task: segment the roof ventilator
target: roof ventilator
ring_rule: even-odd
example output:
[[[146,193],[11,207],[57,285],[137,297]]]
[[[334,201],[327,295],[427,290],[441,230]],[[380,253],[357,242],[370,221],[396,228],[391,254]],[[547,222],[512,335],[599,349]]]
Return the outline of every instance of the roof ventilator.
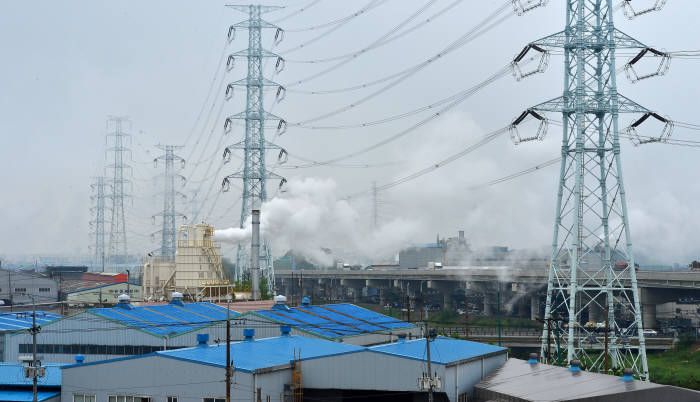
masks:
[[[75,355],[74,359],[75,359],[76,364],[81,364],[83,363],[85,359],[84,355],[80,354],[76,355]]]
[[[197,337],[196,337],[198,344],[197,346],[200,347],[207,347],[208,345],[209,338],[209,334],[203,333],[197,334]]]
[[[171,296],[171,300],[169,304],[172,305],[183,307],[185,305],[183,301],[183,294],[179,292],[173,292]]]
[[[673,121],[654,112],[646,112],[643,116],[626,128],[632,142],[636,145],[658,142],[665,142],[670,136],[674,127]],[[639,135],[636,129],[650,117],[652,117],[662,123],[664,123],[664,126],[660,135],[655,137],[648,137],[644,138]]]
[[[286,305],[287,299],[284,295],[276,295],[278,296],[274,296],[274,300],[275,304],[272,306],[272,310],[281,310],[290,311],[290,308]]]
[[[664,75],[669,70],[670,66],[671,56],[667,53],[648,47],[642,50],[624,66],[627,77],[633,84],[641,80]],[[652,57],[657,57],[661,58],[658,67],[650,73],[641,75],[635,70],[634,65],[641,61],[647,53],[651,53]]]
[[[528,44],[513,60],[511,64],[513,76],[515,77],[516,81],[520,81],[523,79],[535,74],[544,72],[547,68],[549,63],[549,52],[538,45],[532,44]],[[525,59],[525,57],[530,50],[533,50],[540,53],[539,62],[536,68],[525,72],[522,68],[523,66],[536,59],[536,56],[532,56],[531,58]]]
[[[512,0],[512,3],[515,13],[520,16],[538,7],[547,5],[548,0]]]
[[[287,325],[282,325],[280,326],[281,336],[286,337],[290,336],[291,328],[291,326]]]
[[[130,305],[130,296],[125,294],[123,294],[117,297],[118,302],[117,307],[124,309],[129,310],[133,309],[134,307]]]
[[[660,11],[665,5],[667,0],[656,0],[653,6],[644,9],[638,10],[634,9],[631,4],[631,0],[623,0],[622,5],[623,11],[626,17],[631,20],[638,16],[649,13],[655,11]]]
[[[549,123],[548,124],[548,119],[538,113],[532,109],[528,109],[512,122],[510,126],[510,137],[514,144],[517,145],[523,142],[537,140],[542,141],[546,135]],[[540,121],[538,129],[535,135],[527,137],[522,137],[517,128],[529,115]]]
[[[303,297],[302,300],[302,306],[307,307],[311,306],[310,305],[310,298],[308,297]]]
[[[623,371],[623,376],[619,379],[622,381],[629,382],[634,381],[633,373],[634,375],[634,373],[632,369],[630,368],[625,368]]]
[[[530,353],[529,356],[529,360],[528,358],[527,363],[533,365],[533,364],[537,364],[539,363],[538,358],[538,354],[536,353]]]
[[[245,342],[246,341],[253,341],[254,339],[254,334],[255,330],[253,329],[247,328],[249,329],[244,329],[243,333]]]
[[[571,360],[570,363],[568,370],[573,373],[577,373],[582,371],[580,367],[580,363],[581,364],[579,360]]]

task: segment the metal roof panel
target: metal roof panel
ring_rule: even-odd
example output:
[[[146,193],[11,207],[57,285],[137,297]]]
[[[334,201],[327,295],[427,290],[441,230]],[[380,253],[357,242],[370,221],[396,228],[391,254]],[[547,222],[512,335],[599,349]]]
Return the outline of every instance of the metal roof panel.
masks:
[[[430,343],[431,355],[431,362],[439,364],[447,364],[485,355],[497,352],[507,352],[506,348],[474,342],[443,337],[437,337]],[[389,344],[375,346],[368,348],[370,351],[419,360],[427,360],[426,343],[425,338],[408,341],[401,341]]]

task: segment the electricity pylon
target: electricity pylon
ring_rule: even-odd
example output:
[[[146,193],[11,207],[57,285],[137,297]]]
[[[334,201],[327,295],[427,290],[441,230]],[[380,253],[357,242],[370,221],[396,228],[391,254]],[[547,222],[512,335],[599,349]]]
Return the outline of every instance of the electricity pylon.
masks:
[[[229,133],[235,120],[244,120],[245,128],[245,139],[224,149],[224,158],[227,162],[233,149],[240,149],[244,150],[244,159],[243,170],[227,176],[222,183],[224,191],[228,190],[230,179],[243,179],[242,205],[239,225],[242,228],[254,209],[261,209],[262,204],[267,200],[266,179],[279,179],[283,184],[284,178],[266,169],[265,152],[269,149],[280,150],[279,159],[287,153],[279,147],[266,140],[264,132],[265,122],[269,120],[278,120],[277,128],[280,133],[286,128],[286,121],[266,111],[263,104],[265,88],[277,89],[278,100],[282,99],[285,91],[282,86],[264,77],[262,62],[264,58],[277,58],[275,65],[278,72],[284,67],[284,58],[262,48],[262,28],[276,28],[275,40],[281,40],[283,32],[280,28],[262,19],[261,14],[280,9],[282,7],[252,5],[234,5],[229,7],[248,14],[249,19],[231,26],[229,30],[229,40],[233,39],[237,28],[248,29],[248,48],[231,54],[227,61],[227,66],[232,69],[237,57],[246,58],[248,69],[246,78],[229,83],[226,90],[227,99],[231,98],[236,87],[246,87],[246,111],[227,117],[224,130]],[[263,238],[261,242],[259,266],[263,269],[270,294],[274,293],[274,267],[268,242]],[[237,250],[235,280],[241,281],[251,266],[248,245],[240,244]]]
[[[104,272],[106,255],[105,244],[105,208],[106,210],[105,198],[107,198],[107,190],[109,186],[106,182],[106,178],[102,176],[95,178],[95,182],[90,186],[93,193],[91,197],[93,205],[90,210],[94,215],[94,219],[89,222],[92,229],[91,235],[93,238],[93,243],[90,247],[94,254],[93,259],[93,269],[98,266],[102,272]]]
[[[153,233],[152,236],[159,234],[161,235],[161,242],[160,255],[174,257],[177,249],[176,239],[177,235],[176,219],[179,217],[186,220],[186,216],[176,210],[176,198],[179,197],[186,199],[185,195],[175,189],[175,182],[177,178],[184,184],[186,180],[185,177],[177,173],[175,163],[179,162],[180,168],[184,168],[185,160],[174,153],[175,149],[183,148],[181,146],[165,145],[156,145],[156,147],[165,151],[165,154],[154,158],[154,166],[157,167],[159,161],[164,162],[164,173],[157,177],[162,178],[164,187],[162,192],[163,200],[163,211],[152,216],[153,220],[158,216],[162,218],[162,229]]]
[[[616,79],[616,49],[643,49],[624,66],[637,80],[661,74],[668,55],[650,48],[615,28],[613,21],[614,0],[566,0],[566,27],[563,31],[531,43],[513,60],[514,70],[520,78],[541,70],[552,47],[564,49],[564,91],[562,96],[527,109],[512,124],[514,142],[542,139],[549,121],[543,116],[546,112],[562,112],[563,124],[562,156],[549,275],[541,353],[549,362],[553,361],[548,339],[562,339],[568,362],[578,359],[588,371],[605,371],[609,368],[632,368],[639,379],[648,380],[648,370],[636,270],[636,264],[629,227],[626,194],[623,182],[618,119],[620,114],[643,114],[641,118],[627,128],[630,134],[647,118],[652,117],[666,124],[663,133],[654,141],[662,141],[670,134],[671,122],[618,93]],[[661,65],[655,73],[639,76],[634,70],[634,65],[645,55],[661,58]],[[538,121],[539,129],[536,135],[524,138],[519,135],[516,127],[527,119]],[[527,52],[537,52],[541,57],[539,66],[532,72],[523,72]],[[604,325],[586,325],[584,312],[588,314],[588,321],[605,321]]]
[[[125,155],[131,152],[125,143],[131,136],[125,129],[125,123],[131,124],[127,118],[110,116],[107,121],[107,141],[112,142],[112,146],[107,149],[109,163],[106,168],[109,174],[109,184],[111,190],[108,197],[111,201],[111,210],[108,263],[111,268],[116,264],[126,263],[128,259],[126,231],[125,208],[125,200],[130,197],[125,188],[131,184],[124,171],[132,168],[125,162]]]

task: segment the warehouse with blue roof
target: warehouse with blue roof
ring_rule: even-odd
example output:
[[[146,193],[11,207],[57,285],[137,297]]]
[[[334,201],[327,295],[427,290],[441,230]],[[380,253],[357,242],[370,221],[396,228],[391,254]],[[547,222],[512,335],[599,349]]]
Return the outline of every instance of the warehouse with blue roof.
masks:
[[[33,401],[33,383],[31,378],[25,377],[24,366],[19,364],[5,363],[0,363],[0,401],[5,402],[29,402]],[[60,365],[45,365],[45,376],[38,379],[37,388],[37,400],[41,402],[59,402],[61,393],[61,374]]]
[[[426,373],[426,339],[409,340],[402,339],[387,345],[366,347],[305,336],[290,335],[290,326],[281,325],[279,336],[268,338],[257,338],[253,329],[245,329],[246,339],[229,344],[232,368],[231,400],[290,400],[294,394],[313,400],[335,401],[356,400],[423,400],[427,391],[419,389],[418,379]],[[200,402],[206,398],[223,399],[225,394],[226,345],[213,343],[206,334],[202,334],[196,346],[176,350],[160,351],[145,355],[96,362],[71,364],[63,367],[62,400],[71,401],[85,397],[93,397],[98,401],[108,401],[110,396],[140,397],[152,400],[173,397],[179,402]],[[466,341],[438,337],[431,341],[431,361],[434,374],[441,378],[441,385],[436,391],[436,400],[465,401],[474,385],[506,361],[507,349]]]
[[[377,345],[397,340],[401,334],[412,338],[420,336],[420,329],[415,325],[348,303],[317,305],[311,305],[307,297],[303,298],[301,306],[295,307],[287,306],[285,296],[275,296],[275,304],[271,309],[248,312],[241,315],[238,320],[249,326],[256,323],[260,325],[291,325],[293,334],[312,337],[363,346]]]
[[[5,337],[7,333],[25,330],[32,326],[33,314],[31,311],[23,311],[21,312],[6,312],[0,314],[0,361],[5,361]],[[56,314],[43,311],[35,311],[37,325],[43,325],[58,319],[63,316]]]
[[[183,303],[181,296],[176,295],[168,305],[133,306],[128,295],[122,295],[117,306],[109,308],[91,308],[79,313],[57,319],[41,324],[41,330],[38,335],[38,353],[42,361],[48,363],[72,363],[76,354],[82,354],[87,362],[127,356],[138,355],[166,349],[188,347],[195,343],[197,333],[207,333],[214,339],[225,339],[226,308],[209,303]],[[18,362],[21,356],[31,354],[32,337],[25,329],[4,334],[4,362]],[[235,317],[240,315],[231,309],[230,316]]]

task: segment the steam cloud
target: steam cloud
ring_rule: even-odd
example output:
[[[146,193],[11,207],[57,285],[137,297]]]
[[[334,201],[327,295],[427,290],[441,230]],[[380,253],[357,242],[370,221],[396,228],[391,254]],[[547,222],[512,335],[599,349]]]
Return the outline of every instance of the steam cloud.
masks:
[[[261,211],[261,234],[270,242],[273,249],[279,251],[292,250],[314,263],[327,266],[332,264],[339,255],[348,255],[368,261],[376,261],[389,258],[412,241],[419,232],[419,225],[415,222],[402,219],[395,219],[373,230],[369,226],[367,215],[362,215],[348,202],[337,197],[337,184],[331,179],[304,178],[290,181],[281,195],[263,204]],[[223,242],[237,244],[249,241],[251,236],[251,219],[247,220],[243,228],[230,228],[215,231],[215,238]]]

